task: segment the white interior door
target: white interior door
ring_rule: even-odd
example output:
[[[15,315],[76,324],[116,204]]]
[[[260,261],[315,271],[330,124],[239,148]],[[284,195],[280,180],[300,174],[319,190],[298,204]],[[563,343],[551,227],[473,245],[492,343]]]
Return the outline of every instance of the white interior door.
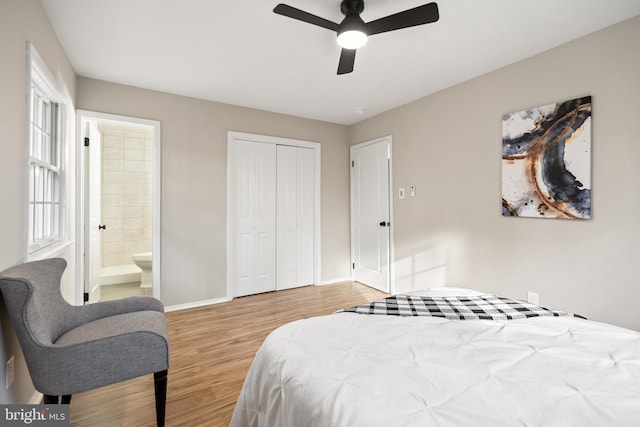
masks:
[[[389,163],[390,143],[388,139],[352,147],[351,153],[352,167],[351,179],[352,185],[352,237],[353,279],[357,281],[385,292],[390,292],[390,276],[389,272],[390,254],[390,200],[389,196],[390,182],[390,167]]]
[[[313,150],[299,147],[277,145],[277,242],[276,257],[277,261],[276,276],[276,289],[280,290],[312,284],[314,275],[313,217],[314,213],[314,167]]]
[[[297,187],[297,199],[296,210],[297,218],[296,222],[297,230],[297,240],[296,244],[297,260],[297,286],[309,285],[314,283],[315,266],[314,261],[315,256],[314,251],[315,246],[314,233],[315,208],[314,179],[315,174],[314,167],[314,155],[313,150],[297,147],[297,175],[296,179]]]
[[[236,229],[232,240],[235,264],[234,269],[236,296],[240,296],[265,292],[275,290],[276,257],[275,253],[276,237],[276,146],[271,144],[263,144],[250,141],[237,141],[231,146],[232,152],[231,188],[234,193],[234,210]]]
[[[89,295],[87,303],[94,303],[100,301],[100,283],[99,285],[101,258],[101,144],[101,135],[97,127],[96,121],[85,121],[85,128],[85,201],[86,205],[85,214],[85,255],[84,259],[85,265],[85,287],[84,292]]]

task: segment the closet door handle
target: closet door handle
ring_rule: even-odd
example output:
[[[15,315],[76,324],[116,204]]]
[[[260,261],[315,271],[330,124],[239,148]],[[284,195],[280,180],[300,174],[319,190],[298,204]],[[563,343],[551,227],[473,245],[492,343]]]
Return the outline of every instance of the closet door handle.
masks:
[[[106,230],[106,225],[99,225],[98,228],[100,230]]]
[[[390,222],[383,221],[378,224],[382,227],[388,227],[390,226]]]

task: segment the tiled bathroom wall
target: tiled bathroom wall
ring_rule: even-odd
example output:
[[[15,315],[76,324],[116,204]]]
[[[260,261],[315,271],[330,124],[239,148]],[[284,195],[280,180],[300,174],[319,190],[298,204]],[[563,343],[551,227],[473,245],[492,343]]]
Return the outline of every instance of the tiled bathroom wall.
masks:
[[[125,130],[107,128],[102,130],[102,224],[106,225],[106,229],[102,231],[102,267],[129,264],[133,264],[131,257],[135,253],[152,251],[152,142],[151,135]]]

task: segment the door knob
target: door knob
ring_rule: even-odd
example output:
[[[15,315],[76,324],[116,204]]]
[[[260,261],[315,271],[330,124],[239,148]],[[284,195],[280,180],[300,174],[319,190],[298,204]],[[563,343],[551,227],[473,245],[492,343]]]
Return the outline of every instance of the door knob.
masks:
[[[385,221],[383,221],[378,224],[382,227],[388,226],[386,227],[390,226],[390,223]]]
[[[106,225],[99,225],[98,228],[100,230],[106,230]]]

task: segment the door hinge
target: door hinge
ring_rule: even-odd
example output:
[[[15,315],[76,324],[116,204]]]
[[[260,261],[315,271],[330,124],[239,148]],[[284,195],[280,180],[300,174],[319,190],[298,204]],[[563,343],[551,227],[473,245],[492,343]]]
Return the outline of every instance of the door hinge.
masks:
[[[86,137],[84,139],[84,145],[85,147],[89,147],[90,145],[90,138]]]
[[[84,302],[88,302],[89,300],[89,293],[85,292],[83,295],[83,298]]]
[[[352,160],[351,165],[353,168],[355,163],[355,162]]]
[[[352,263],[352,269],[355,269],[355,263]]]

